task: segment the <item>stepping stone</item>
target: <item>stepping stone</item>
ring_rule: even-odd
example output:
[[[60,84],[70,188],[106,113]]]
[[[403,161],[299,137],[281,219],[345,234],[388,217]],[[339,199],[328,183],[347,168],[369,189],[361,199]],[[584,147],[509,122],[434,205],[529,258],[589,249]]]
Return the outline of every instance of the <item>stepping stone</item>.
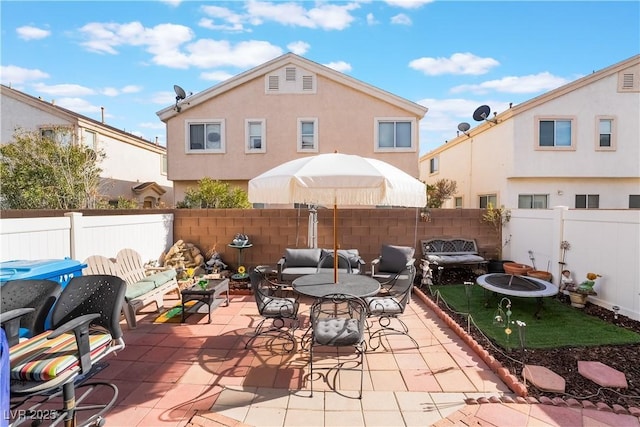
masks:
[[[628,386],[625,374],[600,362],[588,361],[578,361],[578,372],[584,377],[589,379],[599,385],[604,387],[623,388],[628,388]]]
[[[536,365],[525,365],[522,371],[522,375],[525,381],[531,383],[539,389],[543,391],[559,393],[564,393],[566,384],[564,378],[555,373],[547,368]]]

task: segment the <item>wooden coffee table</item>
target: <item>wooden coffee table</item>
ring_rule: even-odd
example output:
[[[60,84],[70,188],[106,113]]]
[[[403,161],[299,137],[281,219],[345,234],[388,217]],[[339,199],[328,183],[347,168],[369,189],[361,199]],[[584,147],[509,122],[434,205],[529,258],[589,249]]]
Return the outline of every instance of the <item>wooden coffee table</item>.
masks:
[[[184,323],[187,316],[187,311],[191,314],[197,312],[200,307],[207,306],[208,322],[211,323],[211,311],[216,308],[224,302],[227,307],[229,304],[229,278],[221,279],[209,279],[205,290],[197,283],[181,291],[182,307],[182,323]],[[195,305],[189,309],[185,308],[185,304],[189,301],[198,301]],[[223,292],[226,292],[226,298],[220,298]]]

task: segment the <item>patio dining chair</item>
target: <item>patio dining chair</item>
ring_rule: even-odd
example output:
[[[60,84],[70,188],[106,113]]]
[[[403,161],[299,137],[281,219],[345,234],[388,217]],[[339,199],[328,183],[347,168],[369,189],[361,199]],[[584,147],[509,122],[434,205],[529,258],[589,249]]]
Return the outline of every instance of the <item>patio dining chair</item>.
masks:
[[[62,288],[59,282],[41,279],[39,280],[21,279],[8,281],[1,286],[0,293],[0,322],[6,334],[9,347],[17,344],[21,338],[28,338],[41,333],[45,330],[45,322],[52,307]],[[13,311],[10,320],[8,313]]]
[[[412,341],[416,348],[420,347],[415,340],[409,333],[409,329],[401,318],[411,297],[416,273],[415,268],[413,266],[405,268],[401,271],[390,281],[381,284],[382,293],[377,296],[365,298],[368,311],[368,318],[373,322],[369,327],[369,347],[374,351],[383,344],[383,336],[390,335],[405,335]],[[376,321],[378,325],[377,329],[371,331]]]
[[[329,252],[326,252],[323,257],[319,260],[316,273],[324,273],[333,272],[334,266],[334,255],[333,251]],[[338,272],[341,273],[352,274],[352,267],[351,262],[345,254],[338,252]]]
[[[119,277],[107,275],[86,275],[72,278],[54,304],[51,319],[52,329],[12,346],[9,351],[11,408],[10,414],[16,418],[10,421],[12,426],[27,423],[37,425],[43,422],[49,422],[53,425],[75,426],[79,417],[83,425],[103,425],[104,415],[114,404],[118,396],[117,386],[106,382],[83,382],[97,363],[110,354],[125,348],[119,320],[127,284]],[[48,409],[57,404],[62,406],[51,410],[43,411],[42,406]],[[39,413],[48,420],[34,419]]]
[[[331,294],[317,299],[313,304],[310,311],[311,333],[309,349],[310,359],[310,393],[313,398],[313,381],[314,371],[318,369],[329,369],[325,377],[328,383],[328,374],[334,372],[332,389],[337,390],[336,383],[340,369],[356,370],[359,365],[360,377],[360,386],[357,398],[361,400],[362,394],[364,371],[364,353],[366,349],[366,342],[365,338],[367,309],[364,301],[356,296],[341,294]],[[354,368],[347,367],[354,361],[340,361],[337,366],[324,367],[318,368],[315,358],[314,348],[319,346],[340,347],[354,347],[357,357]],[[341,352],[339,358],[345,357]]]
[[[283,337],[291,344],[291,348],[287,351],[293,351],[296,347],[296,341],[294,333],[298,326],[298,319],[299,301],[294,297],[284,297],[278,296],[280,289],[279,285],[270,281],[260,269],[253,269],[250,273],[250,278],[251,286],[259,313],[262,318],[257,325],[253,334],[245,345],[246,349],[250,347],[257,338],[263,336],[271,336],[272,338]],[[287,349],[288,345],[284,343],[283,348]],[[272,339],[269,344],[274,344]],[[290,325],[286,327],[287,321]]]

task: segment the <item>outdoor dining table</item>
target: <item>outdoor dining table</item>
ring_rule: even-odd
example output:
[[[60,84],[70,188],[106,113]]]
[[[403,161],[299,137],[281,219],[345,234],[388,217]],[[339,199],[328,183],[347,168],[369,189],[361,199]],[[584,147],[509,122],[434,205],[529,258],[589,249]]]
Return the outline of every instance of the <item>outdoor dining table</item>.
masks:
[[[363,298],[376,295],[380,290],[380,283],[375,279],[365,275],[355,274],[339,274],[337,283],[334,282],[334,278],[332,273],[319,273],[302,276],[293,280],[292,285],[294,291],[300,294],[316,298],[320,298],[330,294],[345,294]]]

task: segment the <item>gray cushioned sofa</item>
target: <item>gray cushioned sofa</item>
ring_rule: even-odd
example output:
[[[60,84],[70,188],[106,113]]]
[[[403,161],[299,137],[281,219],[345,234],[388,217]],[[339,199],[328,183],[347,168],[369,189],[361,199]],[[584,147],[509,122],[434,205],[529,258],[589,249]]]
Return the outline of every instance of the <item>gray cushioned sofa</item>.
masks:
[[[320,261],[328,254],[333,253],[333,250],[314,248],[286,248],[283,257],[277,262],[277,280],[282,283],[290,282],[295,279],[301,276],[317,273]],[[365,263],[360,256],[358,249],[338,249],[338,254],[343,255],[349,260],[352,274],[363,274]],[[327,272],[334,270],[331,268],[321,268],[320,272],[327,270]],[[343,273],[347,271],[344,267],[337,270]]]

